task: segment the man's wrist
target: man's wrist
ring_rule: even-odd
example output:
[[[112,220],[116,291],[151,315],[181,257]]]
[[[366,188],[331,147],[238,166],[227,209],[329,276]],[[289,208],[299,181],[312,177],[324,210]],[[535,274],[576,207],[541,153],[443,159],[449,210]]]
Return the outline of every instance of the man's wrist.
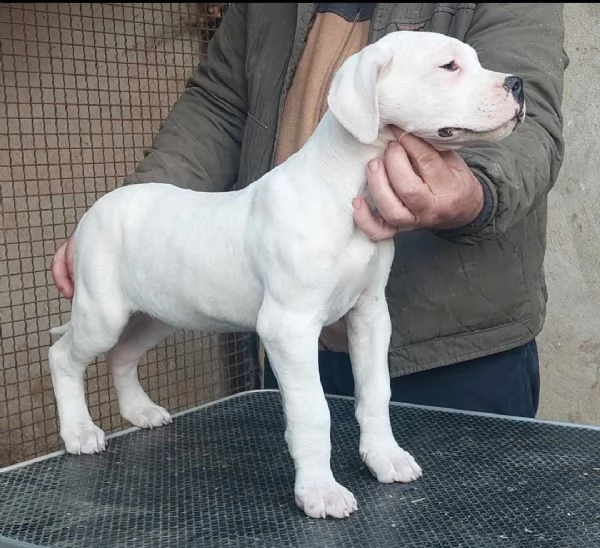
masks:
[[[471,222],[458,228],[449,229],[435,230],[438,234],[444,237],[450,237],[468,234],[476,234],[486,227],[490,222],[493,216],[495,210],[493,193],[486,183],[481,181],[478,177],[476,179],[482,191],[483,199],[479,212]]]

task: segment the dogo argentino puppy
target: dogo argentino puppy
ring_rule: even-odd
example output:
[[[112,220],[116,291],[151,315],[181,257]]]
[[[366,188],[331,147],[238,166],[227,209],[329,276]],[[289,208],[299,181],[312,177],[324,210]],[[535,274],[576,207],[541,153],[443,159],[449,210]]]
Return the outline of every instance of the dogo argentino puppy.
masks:
[[[169,413],[149,398],[138,382],[137,363],[143,353],[178,328],[206,331],[256,331],[263,342],[280,386],[286,420],[285,438],[295,465],[295,501],[311,517],[346,517],[358,508],[354,495],[336,481],[330,467],[330,416],[318,373],[318,339],[321,329],[346,315],[356,394],[356,417],[360,427],[359,456],[380,482],[411,482],[423,473],[411,455],[397,445],[389,421],[390,382],[387,357],[391,326],[384,293],[394,253],[394,240],[372,242],[353,222],[352,199],[366,192],[366,166],[370,159],[383,157],[385,146],[394,138],[388,126],[394,125],[428,141],[439,149],[454,149],[476,141],[497,140],[509,135],[524,116],[523,83],[519,77],[486,70],[480,65],[475,50],[459,41],[436,33],[400,31],[389,34],[346,60],[336,73],[328,94],[328,110],[307,143],[295,154],[242,191],[206,193],[182,189],[164,182],[121,187],[100,198],[83,216],[73,236],[75,291],[69,323],[55,330],[63,335],[50,349],[49,360],[60,419],[60,432],[68,453],[95,453],[105,448],[104,434],[92,421],[86,405],[83,379],[87,364],[106,351],[123,417],[138,427],[155,427],[171,422]]]

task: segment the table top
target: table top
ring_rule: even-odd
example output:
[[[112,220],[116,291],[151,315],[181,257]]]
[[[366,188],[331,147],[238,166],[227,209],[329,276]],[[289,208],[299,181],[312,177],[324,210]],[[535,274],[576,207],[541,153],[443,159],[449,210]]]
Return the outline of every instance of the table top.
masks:
[[[332,468],[337,480],[355,493],[360,510],[345,520],[307,518],[295,505],[293,494],[294,469],[283,438],[284,422],[279,392],[266,390],[243,393],[176,415],[171,425],[151,430],[134,429],[109,437],[106,452],[96,455],[74,456],[61,452],[0,471],[0,546],[131,547],[344,547],[484,548],[489,547],[600,547],[600,429],[399,404],[390,405],[392,427],[400,445],[412,453],[424,470],[424,477],[409,485],[379,484],[363,466],[358,455],[358,431],[351,398],[327,396],[332,418]]]

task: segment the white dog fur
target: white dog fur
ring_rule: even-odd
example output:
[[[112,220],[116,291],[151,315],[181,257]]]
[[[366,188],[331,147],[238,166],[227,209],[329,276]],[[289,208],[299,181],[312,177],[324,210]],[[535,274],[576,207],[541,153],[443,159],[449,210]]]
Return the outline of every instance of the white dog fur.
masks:
[[[497,140],[509,134],[517,124],[522,110],[506,82],[507,75],[482,69],[473,48],[441,34],[398,31],[390,34],[345,61],[333,79],[328,99],[329,109],[304,148],[244,190],[224,193],[200,193],[157,182],[127,186],[107,193],[86,212],[73,235],[75,291],[69,323],[53,331],[64,334],[50,349],[49,360],[60,419],[60,432],[68,453],[95,453],[105,448],[104,433],[93,424],[85,402],[84,373],[88,363],[105,351],[116,387],[121,415],[138,427],[155,427],[171,422],[168,412],[151,401],[138,382],[137,363],[143,353],[178,328],[206,331],[256,331],[264,344],[281,390],[286,420],[286,440],[295,465],[295,501],[311,517],[346,517],[358,508],[354,495],[335,480],[330,467],[330,415],[320,382],[317,361],[319,332],[346,314],[356,396],[356,417],[360,427],[359,456],[380,482],[409,482],[421,476],[421,470],[411,455],[396,444],[389,421],[390,382],[387,359],[390,336],[390,319],[384,292],[394,252],[393,240],[373,242],[353,223],[352,199],[366,190],[366,163],[382,154],[393,136],[387,126],[392,124],[429,141],[440,149],[456,148],[476,140]]]

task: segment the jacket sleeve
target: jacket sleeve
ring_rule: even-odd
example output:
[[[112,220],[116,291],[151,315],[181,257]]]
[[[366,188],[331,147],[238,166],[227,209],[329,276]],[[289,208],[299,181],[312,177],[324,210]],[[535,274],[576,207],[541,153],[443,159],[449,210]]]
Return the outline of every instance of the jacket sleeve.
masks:
[[[190,189],[206,191],[222,191],[230,189],[234,184],[239,168],[241,142],[246,121],[247,103],[245,72],[246,30],[246,14],[247,4],[232,4],[226,13],[218,29],[210,42],[206,59],[199,63],[181,95],[163,123],[150,148],[133,173],[125,179],[124,184],[144,182],[163,182]]]
[[[479,218],[471,225],[455,231],[439,232],[441,236],[459,243],[467,244],[499,236],[518,223],[543,199],[556,181],[562,162],[564,149],[561,108],[564,72],[569,64],[564,48],[563,4],[521,3],[508,4],[479,3],[475,11],[473,22],[464,40],[477,51],[481,64],[489,69],[523,77],[526,103],[526,115],[524,123],[509,137],[498,143],[487,143],[463,149],[460,153],[483,185],[486,198],[485,218]]]

